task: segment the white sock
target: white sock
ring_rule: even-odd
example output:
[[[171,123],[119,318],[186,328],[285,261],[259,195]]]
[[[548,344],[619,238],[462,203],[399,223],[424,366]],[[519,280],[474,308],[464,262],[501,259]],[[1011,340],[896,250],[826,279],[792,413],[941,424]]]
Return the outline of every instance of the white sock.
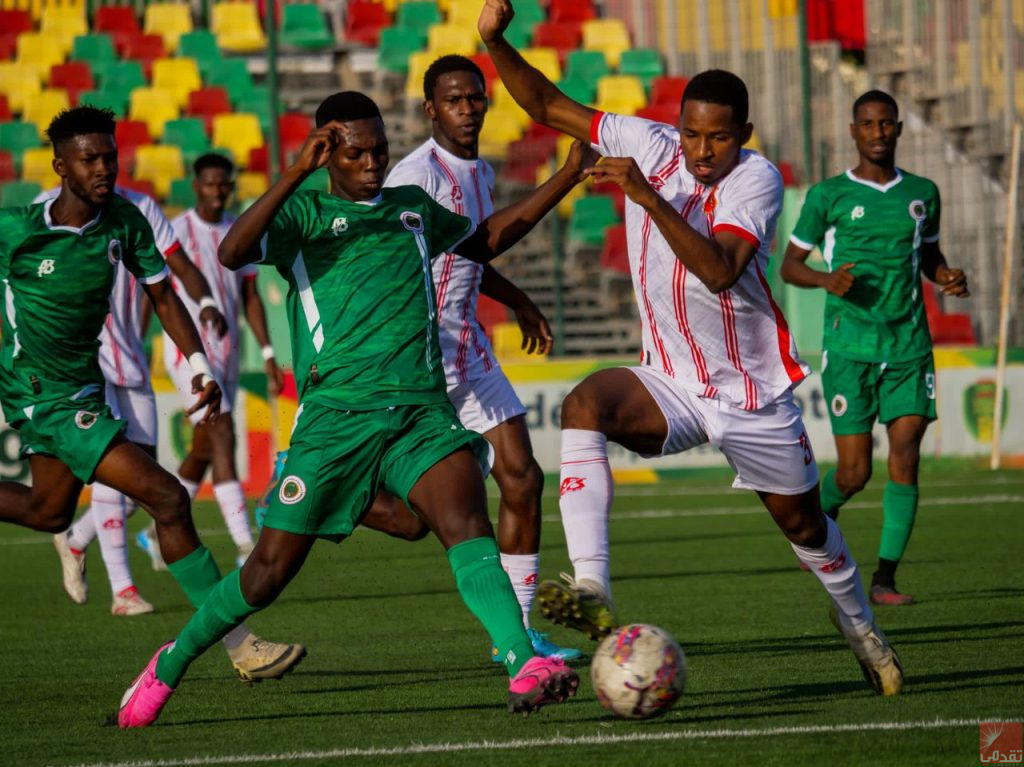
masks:
[[[600,432],[575,429],[562,429],[561,436],[560,509],[570,559],[573,563],[575,578],[596,581],[610,597],[609,543],[608,523],[614,490],[607,454],[607,438]]]
[[[825,588],[845,623],[860,631],[871,627],[874,621],[873,614],[865,595],[857,565],[847,547],[839,525],[826,515],[827,538],[822,548],[809,548],[791,544],[798,559],[809,567]]]
[[[92,517],[102,556],[108,575],[112,592],[114,596],[134,584],[129,565],[126,532],[126,498],[116,490],[97,482],[93,485],[92,500],[87,516]]]
[[[72,526],[69,530],[68,537],[68,543],[69,547],[75,550],[84,552],[88,546],[96,536],[96,530],[95,521],[93,516],[88,509]],[[99,486],[98,482],[93,488],[93,494]]]
[[[214,493],[230,535],[238,548],[245,553],[251,551],[254,544],[250,527],[247,504],[240,484],[237,480],[233,480],[214,485]]]
[[[524,627],[530,629],[529,615],[534,601],[538,583],[538,574],[539,554],[510,554],[500,553],[500,560],[503,568],[508,574],[518,601],[522,610]]]
[[[185,488],[188,494],[190,502],[194,500],[198,492],[200,485],[200,483],[181,477],[179,473],[174,476],[180,484]]]

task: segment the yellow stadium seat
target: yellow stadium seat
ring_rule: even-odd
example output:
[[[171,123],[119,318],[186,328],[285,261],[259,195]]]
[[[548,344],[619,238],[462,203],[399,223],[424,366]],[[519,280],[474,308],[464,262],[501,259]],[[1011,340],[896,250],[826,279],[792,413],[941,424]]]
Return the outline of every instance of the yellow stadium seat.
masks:
[[[0,92],[7,96],[8,104],[12,112],[17,114],[22,112],[27,99],[41,90],[40,78],[37,70],[33,67],[23,67],[13,62],[0,62]]]
[[[535,48],[527,48],[520,51],[522,56],[526,61],[544,74],[547,78],[553,82],[558,82],[562,77],[562,73],[557,52],[554,48],[537,47]]]
[[[82,19],[86,17],[86,5],[84,0],[3,0],[2,7],[29,10],[33,19],[37,21],[50,14],[67,15],[79,15]]]
[[[517,104],[503,83],[499,81],[494,81],[491,104],[485,124],[485,129],[488,122],[493,122],[497,113],[501,113],[503,119],[513,120],[520,128],[525,130],[529,126],[531,119],[527,113]]]
[[[436,58],[441,55],[454,54],[466,56],[471,56],[475,54],[478,46],[479,39],[475,32],[463,27],[446,24],[434,24],[428,29],[428,41],[427,50]]]
[[[260,51],[266,48],[266,39],[257,14],[255,2],[222,2],[211,5],[210,29],[216,37],[219,47],[225,50],[243,53]]]
[[[42,136],[52,120],[60,111],[70,108],[70,102],[66,89],[45,89],[27,98],[22,116],[22,121],[34,123]]]
[[[186,57],[172,59],[168,58],[154,60],[152,70],[152,87],[163,88],[174,94],[179,109],[187,106],[189,94],[194,90],[198,90],[202,87],[202,83],[197,63],[194,59]]]
[[[61,180],[52,168],[53,152],[52,148],[33,148],[25,150],[22,156],[22,180],[38,183],[44,189],[49,189],[60,184]]]
[[[585,196],[585,188],[589,185],[586,183],[581,183],[576,185],[558,204],[557,209],[558,213],[564,218],[569,218],[577,200]],[[536,185],[539,186],[549,179],[553,175],[553,170],[550,163],[544,163],[538,167],[536,179]],[[571,137],[564,137],[569,139],[566,145],[568,147],[572,142]],[[564,162],[564,156],[560,164]],[[567,155],[568,149],[565,150]]]
[[[157,34],[162,36],[167,51],[172,53],[177,51],[181,35],[193,32],[193,26],[190,6],[185,3],[167,2],[169,3],[154,3],[146,6],[143,29],[145,34]]]
[[[618,67],[622,52],[631,48],[629,33],[623,21],[616,19],[593,19],[584,22],[582,27],[583,41],[583,50],[597,50],[603,52],[610,67],[614,69]]]
[[[89,30],[85,17],[72,8],[70,13],[64,12],[59,13],[48,11],[43,14],[40,31],[55,37],[61,42],[64,56],[70,54],[76,36],[88,34]]]
[[[166,197],[169,192],[173,180],[184,177],[184,163],[181,148],[174,145],[151,144],[139,146],[136,150],[134,174],[135,179],[151,181],[159,197]]]
[[[498,108],[489,110],[479,141],[479,152],[486,157],[496,159],[503,159],[507,157],[509,144],[521,138],[523,133],[523,127],[514,112]]]
[[[38,75],[40,80],[44,82],[48,81],[50,69],[53,65],[63,63],[65,59],[65,53],[63,45],[59,37],[44,33],[22,33],[17,40],[16,63],[24,67],[34,69]]]
[[[177,119],[181,114],[174,94],[162,88],[141,87],[131,90],[128,118],[132,120],[138,120],[146,123],[151,137],[155,139],[162,137],[165,123],[170,120]]]
[[[607,75],[598,80],[596,109],[600,111],[631,115],[646,104],[647,100],[642,82],[638,77],[627,75]]]
[[[269,187],[269,182],[266,174],[261,172],[246,171],[238,174],[236,178],[235,189],[236,196],[240,201],[253,200],[259,197],[267,191]]]
[[[408,73],[406,83],[405,96],[410,99],[423,99],[423,78],[431,63],[436,59],[437,55],[429,51],[419,51],[410,55],[408,61]]]
[[[232,113],[216,115],[213,119],[212,132],[212,146],[219,148],[223,147],[230,150],[234,156],[235,164],[242,168],[248,168],[250,150],[264,146],[264,141],[258,116],[250,113]]]
[[[478,18],[479,18],[482,4],[479,0],[448,0],[446,11],[446,24],[465,28],[476,34]]]

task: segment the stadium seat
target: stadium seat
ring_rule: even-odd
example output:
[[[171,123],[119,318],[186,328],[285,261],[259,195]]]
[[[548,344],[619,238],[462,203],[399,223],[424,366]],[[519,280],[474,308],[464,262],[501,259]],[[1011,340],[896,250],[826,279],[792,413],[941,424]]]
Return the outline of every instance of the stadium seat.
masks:
[[[0,182],[5,183],[16,179],[18,174],[15,164],[13,156],[10,151],[4,149],[0,149]]]
[[[493,112],[498,111],[504,115],[504,119],[511,119],[518,125],[521,131],[525,131],[529,127],[531,120],[529,116],[515,101],[503,83],[496,82],[487,121],[488,123],[493,121]]]
[[[6,95],[10,110],[15,113],[19,113],[23,111],[26,100],[41,90],[40,78],[35,68],[24,68],[13,62],[0,62],[0,93]]]
[[[189,96],[186,112],[188,116],[202,118],[207,134],[212,133],[212,120],[215,115],[231,112],[231,105],[226,91],[223,87],[213,86],[194,91]]]
[[[79,104],[92,106],[102,109],[110,109],[114,114],[115,118],[122,119],[127,115],[128,93],[119,89],[109,89],[101,88],[96,90],[82,92],[79,97]]]
[[[43,188],[40,184],[30,181],[11,181],[0,185],[0,207],[6,208],[13,207],[19,207],[31,204],[35,198],[42,192]]]
[[[553,82],[560,80],[562,76],[562,70],[557,51],[552,48],[536,47],[523,49],[519,52],[525,60]]]
[[[95,79],[99,79],[108,66],[116,60],[116,54],[112,38],[106,33],[93,33],[76,37],[73,44],[71,55],[71,60],[87,62]]]
[[[280,37],[280,42],[285,45],[306,50],[320,50],[333,48],[335,41],[322,11],[316,3],[293,3],[284,5]]]
[[[593,246],[600,246],[604,241],[605,229],[619,222],[612,199],[603,195],[591,195],[580,198],[574,205],[567,232],[567,240]]]
[[[645,91],[649,92],[653,79],[660,76],[665,72],[659,52],[652,49],[631,49],[623,52],[619,63],[619,74],[636,76],[644,83]]]
[[[118,186],[127,189],[141,193],[154,199],[159,199],[160,196],[154,184],[147,179],[138,179],[125,175],[119,175],[116,182]]]
[[[147,86],[147,81],[142,63],[136,60],[127,59],[118,61],[108,66],[100,79],[101,88],[106,91],[119,90],[126,94],[135,88]]]
[[[785,187],[798,186],[799,184],[799,179],[792,164],[788,162],[778,162],[777,166],[782,177],[783,183]]]
[[[379,39],[378,66],[382,70],[399,74],[407,74],[409,66],[408,60],[410,55],[424,47],[426,42],[426,36],[418,29],[400,26],[395,26],[381,30]],[[399,8],[407,7],[404,5]]]
[[[75,37],[86,34],[90,31],[83,11],[73,11],[69,13],[59,13],[52,9],[48,9],[42,16],[40,28],[41,32],[52,36],[59,40],[66,56],[72,50]]]
[[[11,153],[14,159],[15,166],[19,173],[21,172],[21,160],[26,149],[37,148],[42,144],[41,135],[35,124],[22,122],[0,123],[0,146]]]
[[[61,88],[67,91],[69,99],[72,105],[77,105],[81,92],[92,90],[95,85],[88,62],[70,61],[64,64],[56,65],[50,69],[49,85],[53,88]]]
[[[130,119],[142,121],[146,123],[151,135],[156,139],[162,137],[165,123],[169,120],[177,119],[180,114],[176,99],[173,94],[163,89],[147,87],[140,87],[132,90],[130,94],[128,115]]]
[[[535,26],[533,32],[533,45],[537,47],[544,47],[551,48],[557,51],[560,62],[564,68],[568,53],[578,48],[581,42],[581,32],[579,22],[542,22]]]
[[[428,31],[428,42],[427,49],[435,58],[442,55],[453,54],[471,56],[476,53],[479,40],[476,34],[465,27],[446,24],[438,24],[430,27]]]
[[[16,38],[23,33],[32,32],[34,27],[30,13],[24,9],[0,7],[0,38],[3,42],[4,49],[10,51],[16,50]]]
[[[235,103],[235,111],[255,114],[258,118],[261,130],[265,134],[269,134],[272,120],[270,110],[270,94],[266,85],[254,85],[251,91],[241,96]],[[278,112],[280,113],[282,107],[278,102]]]
[[[17,40],[17,50],[15,63],[27,70],[34,71],[41,81],[45,82],[53,65],[62,63],[65,59],[65,51],[61,40],[55,36],[43,33],[22,33]]]
[[[587,80],[577,77],[565,77],[556,84],[560,91],[573,100],[585,105],[590,105],[594,103],[596,94],[596,87],[593,80]]]
[[[404,2],[398,6],[396,18],[396,26],[420,31],[428,29],[432,25],[441,23],[443,19],[439,8],[433,0],[425,2],[416,1]],[[517,16],[519,11],[517,6]]]
[[[598,80],[596,109],[607,112],[613,112],[618,114],[633,115],[639,109],[645,105],[647,100],[643,85],[639,78],[628,75],[608,75]]]
[[[188,177],[172,179],[166,202],[167,206],[180,209],[186,209],[193,206],[195,202],[195,196],[192,187],[192,178]]]
[[[182,152],[178,146],[170,145],[152,145],[141,146],[137,149],[135,167],[132,175],[135,179],[148,180],[153,184],[159,198],[163,198],[169,193],[172,180],[184,177],[184,164]]]
[[[627,275],[631,273],[628,256],[626,228],[624,224],[616,224],[607,228],[604,232],[604,240],[600,257],[600,268]]]
[[[584,22],[582,27],[583,37],[583,49],[588,50],[594,50],[603,52],[610,66],[614,69],[618,67],[622,53],[631,48],[629,33],[624,23],[618,19],[592,19]]]
[[[243,59],[225,59],[220,65],[211,70],[207,77],[206,82],[207,87],[219,86],[224,88],[233,104],[243,95],[251,91],[253,87],[253,82],[246,63]]]
[[[152,143],[147,124],[141,121],[131,120],[118,120],[115,126],[115,137],[118,147],[119,165],[130,174],[134,168],[136,154],[139,146],[147,145]]]
[[[46,190],[60,184],[61,180],[52,167],[52,162],[54,157],[52,148],[29,148],[23,152],[21,176],[22,180],[36,183]]]
[[[437,55],[429,51],[419,51],[409,56],[408,71],[406,81],[405,94],[406,98],[422,100],[423,96],[423,78],[430,64],[436,59]]]
[[[603,182],[601,183],[593,183],[590,188],[590,192],[595,195],[600,195],[609,197],[612,201],[617,215],[621,218],[624,216],[625,204],[625,195],[621,187],[613,182]]]
[[[596,92],[596,83],[598,79],[610,73],[610,69],[604,55],[599,51],[591,51],[577,50],[569,53],[566,58],[565,77],[588,81]]]
[[[313,120],[307,115],[302,113],[285,113],[278,117],[280,150],[286,164],[290,162],[301,148],[314,126]]]
[[[519,50],[529,47],[532,43],[534,30],[538,22],[533,22],[523,18],[519,14],[517,5],[517,11],[510,24],[504,34],[505,39],[512,45]]]
[[[583,22],[596,18],[597,14],[591,0],[551,0],[548,14],[551,21],[562,22],[568,21]]]
[[[269,154],[269,146],[265,144],[263,146],[254,148],[249,151],[248,165],[247,166],[249,170],[254,172],[269,173],[270,169]]]
[[[536,24],[548,20],[548,15],[543,6],[541,0],[518,0],[515,4],[515,17],[523,20],[532,24]]]
[[[350,0],[346,7],[346,16],[344,28],[345,37],[347,41],[360,43],[367,46],[376,47],[378,43],[380,30],[391,25],[391,17],[389,12],[381,3],[370,0]]]
[[[184,117],[168,121],[164,128],[163,143],[178,146],[181,150],[184,163],[189,167],[199,156],[212,151],[203,120],[197,117]]]
[[[469,58],[480,68],[484,75],[487,94],[490,96],[493,90],[494,83],[499,80],[496,67],[489,54],[485,52],[480,52]]]
[[[213,68],[221,64],[223,57],[217,43],[215,36],[207,30],[203,29],[184,34],[179,38],[178,51],[179,56],[192,58],[196,61],[201,74],[205,78],[209,76]]]
[[[151,34],[142,34],[126,38],[122,51],[124,59],[135,60],[140,62],[147,79],[151,77],[152,66],[154,61],[166,57],[166,51],[162,36]]]
[[[12,115],[6,94],[0,91],[0,123],[9,121],[12,119]]]
[[[159,2],[146,5],[144,14],[143,33],[161,35],[166,50],[173,53],[178,50],[181,36],[193,31],[193,21],[189,4],[176,2]]]
[[[212,145],[219,148],[223,147],[231,151],[236,165],[242,168],[247,168],[250,149],[264,145],[264,141],[258,118],[255,114],[243,113],[235,113],[215,116],[213,122]]]
[[[246,171],[237,174],[235,193],[238,200],[243,201],[256,199],[266,192],[269,188],[269,180],[266,173],[262,172]]]
[[[70,107],[70,100],[67,92],[63,89],[47,88],[29,97],[26,101],[22,117],[22,121],[36,124],[41,135],[45,132],[51,121],[58,113]]]
[[[678,111],[681,105],[682,96],[688,81],[686,77],[676,76],[662,76],[654,78],[651,84],[651,90],[649,102],[650,106],[666,106],[674,108]]]
[[[128,38],[142,34],[133,8],[129,6],[100,5],[96,10],[92,25],[93,33],[108,33],[112,38],[116,49],[120,52]]]
[[[507,107],[495,106],[488,114],[480,135],[479,144],[480,154],[487,158],[504,160],[508,156],[509,144],[521,138],[523,131],[523,126],[518,114]]]
[[[241,53],[250,53],[262,51],[266,46],[266,39],[258,17],[255,4],[248,2],[219,2],[211,5],[210,28],[216,37],[220,48],[227,51]]]
[[[679,117],[679,107],[659,106],[646,106],[637,110],[635,116],[645,119],[668,124],[674,127],[678,125]]]
[[[189,57],[156,59],[153,63],[152,76],[152,87],[164,88],[174,94],[179,107],[184,108],[188,102],[188,97],[191,92],[202,87],[202,83],[197,62]]]
[[[554,141],[539,141],[525,136],[509,144],[507,155],[508,159],[501,168],[501,175],[502,179],[520,182],[532,187],[536,176],[538,167],[549,160],[554,151]]]

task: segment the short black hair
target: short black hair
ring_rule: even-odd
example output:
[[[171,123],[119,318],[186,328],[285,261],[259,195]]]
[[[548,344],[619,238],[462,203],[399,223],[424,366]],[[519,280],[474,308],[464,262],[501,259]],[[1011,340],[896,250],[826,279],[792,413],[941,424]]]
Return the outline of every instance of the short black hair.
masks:
[[[63,143],[76,136],[98,133],[115,136],[115,115],[110,109],[103,109],[87,105],[77,107],[63,110],[52,119],[46,131],[48,137],[53,146],[55,154]]]
[[[319,128],[332,121],[343,122],[350,122],[356,120],[377,118],[382,119],[380,111],[377,105],[371,98],[360,92],[352,91],[344,91],[329,96],[320,104],[316,111],[315,118],[316,127]]]
[[[898,120],[899,112],[897,103],[893,97],[888,93],[881,90],[874,89],[866,92],[857,98],[853,104],[852,111],[852,117],[855,121],[858,109],[864,104],[869,103],[883,103],[891,106],[896,117]]]
[[[743,80],[736,75],[725,70],[711,69],[700,73],[691,78],[685,88],[682,98],[682,104],[689,100],[699,101],[731,107],[734,123],[740,127],[748,122],[749,108],[749,95]]]
[[[193,164],[193,170],[196,178],[205,170],[211,168],[224,170],[229,176],[233,174],[235,169],[232,161],[225,156],[217,153],[207,153],[197,158]]]
[[[442,75],[457,72],[468,72],[479,78],[481,84],[486,88],[486,79],[480,67],[469,58],[461,55],[452,54],[439,57],[429,66],[424,75],[423,84],[424,97],[428,102],[433,100],[438,78]]]

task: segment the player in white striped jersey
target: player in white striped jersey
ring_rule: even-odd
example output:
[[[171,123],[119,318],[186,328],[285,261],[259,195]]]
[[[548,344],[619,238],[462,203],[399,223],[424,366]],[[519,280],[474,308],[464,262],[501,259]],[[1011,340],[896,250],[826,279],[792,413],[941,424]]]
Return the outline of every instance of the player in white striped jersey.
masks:
[[[609,633],[617,621],[610,596],[608,522],[613,492],[607,454],[608,438],[646,457],[677,453],[707,442],[719,447],[738,474],[733,486],[755,490],[801,560],[810,566],[834,602],[838,625],[873,689],[880,694],[897,694],[903,688],[900,661],[875,622],[855,565],[838,526],[821,512],[814,456],[790,389],[807,375],[782,315],[772,299],[764,274],[782,198],[781,176],[767,160],[742,148],[751,136],[746,85],[733,74],[715,69],[692,77],[683,95],[679,127],[598,112],[566,97],[503,38],[514,11],[509,0],[486,0],[478,28],[502,79],[515,100],[535,120],[591,143],[605,158],[590,171],[595,180],[619,184],[626,196],[627,243],[634,287],[644,332],[641,366],[606,370],[590,375],[569,394],[562,406],[562,471],[560,507],[575,578],[541,584],[539,598],[546,616],[596,637]]]

